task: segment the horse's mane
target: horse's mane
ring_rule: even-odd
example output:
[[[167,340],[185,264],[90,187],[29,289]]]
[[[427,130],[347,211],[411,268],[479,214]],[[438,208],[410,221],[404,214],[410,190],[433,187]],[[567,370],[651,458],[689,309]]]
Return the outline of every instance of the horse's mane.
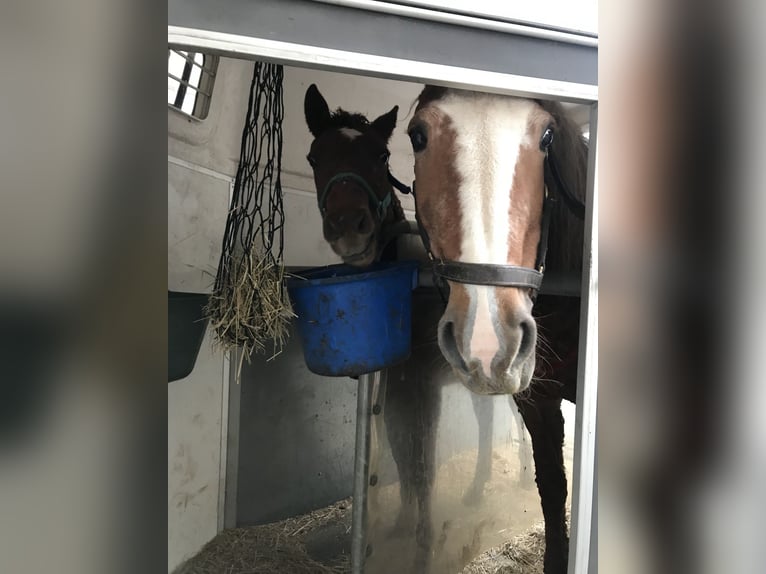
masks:
[[[573,195],[584,202],[585,198],[588,158],[588,145],[578,125],[569,118],[560,103],[538,99],[538,104],[553,117],[555,124],[554,139],[552,147],[556,165],[563,181]],[[575,217],[563,201],[558,201],[555,205],[552,215],[550,231],[549,246],[546,265],[548,269],[559,271],[578,271],[582,268],[583,252],[584,222]]]

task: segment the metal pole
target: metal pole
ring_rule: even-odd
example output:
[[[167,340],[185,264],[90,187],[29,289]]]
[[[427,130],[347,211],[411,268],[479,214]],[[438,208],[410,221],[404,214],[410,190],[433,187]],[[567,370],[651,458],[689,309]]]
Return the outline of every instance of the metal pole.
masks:
[[[237,378],[237,372],[243,350],[237,346],[230,354],[228,358],[228,395],[224,395],[224,401],[229,403],[224,407],[227,411],[226,427],[222,431],[225,436],[225,466],[222,473],[224,477],[224,491],[223,495],[222,520],[219,520],[219,530],[237,527],[237,500],[239,457],[241,385]]]
[[[351,548],[352,574],[362,574],[367,553],[366,531],[367,527],[367,493],[369,477],[371,429],[372,415],[372,402],[374,395],[373,388],[380,384],[381,372],[377,371],[372,373],[367,373],[360,376],[358,382],[356,433],[353,494],[352,519],[352,535]]]
[[[597,133],[598,103],[591,107],[590,142],[584,244],[583,281],[581,305],[581,320],[580,324],[575,435],[575,453],[573,467],[571,530],[568,574],[588,574],[590,563],[596,560],[595,551],[591,554],[594,539],[592,530],[596,504],[594,484],[595,479],[597,393],[598,387],[598,186],[597,172],[598,148]]]

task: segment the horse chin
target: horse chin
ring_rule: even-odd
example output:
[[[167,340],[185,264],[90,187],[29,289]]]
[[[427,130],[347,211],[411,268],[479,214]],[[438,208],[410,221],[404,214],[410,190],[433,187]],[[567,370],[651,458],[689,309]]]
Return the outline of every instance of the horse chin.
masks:
[[[371,265],[375,262],[375,256],[374,252],[360,259],[356,256],[350,259],[343,258],[344,263],[348,265],[361,268],[365,268]]]
[[[467,371],[456,368],[454,369],[464,386],[473,393],[484,395],[513,395],[525,391],[530,385],[534,368],[534,360],[531,365],[526,364],[518,368],[511,369],[502,373],[496,373],[490,378],[485,375],[480,364]]]
[[[377,253],[377,247],[376,242],[373,238],[361,252],[350,254],[337,253],[341,256],[344,263],[351,266],[362,268],[368,267],[375,262]]]

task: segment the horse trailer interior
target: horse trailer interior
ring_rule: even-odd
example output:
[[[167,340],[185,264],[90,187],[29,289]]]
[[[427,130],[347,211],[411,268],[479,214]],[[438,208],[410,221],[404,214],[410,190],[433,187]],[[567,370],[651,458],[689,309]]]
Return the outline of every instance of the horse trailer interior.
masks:
[[[270,347],[247,362],[240,351],[224,352],[215,345],[212,326],[197,335],[196,363],[168,385],[168,572],[347,572],[373,574],[409,572],[442,574],[492,572],[484,561],[503,558],[496,549],[513,539],[537,562],[543,515],[535,479],[531,438],[514,401],[507,395],[479,396],[468,391],[450,369],[433,367],[442,359],[433,340],[413,340],[412,356],[405,363],[356,377],[321,376],[311,372],[302,359],[306,343],[295,327],[280,354]],[[339,263],[323,235],[314,179],[306,158],[312,140],[304,114],[304,97],[310,85],[318,86],[330,106],[375,117],[398,105],[400,115],[389,144],[391,174],[405,182],[414,181],[413,154],[405,129],[423,84],[562,102],[589,142],[582,275],[552,278],[546,288],[580,297],[579,341],[577,351],[577,404],[563,402],[569,536],[568,573],[596,572],[595,444],[597,380],[597,129],[598,101],[596,3],[584,0],[564,11],[557,0],[518,13],[490,2],[399,2],[368,0],[169,0],[168,217],[168,289],[173,292],[209,294],[212,290],[236,179],[255,61],[284,66],[281,177],[284,207],[284,262],[289,271]],[[439,292],[431,275],[422,272],[413,295],[413,322],[436,324],[439,319]],[[425,515],[431,529],[428,562],[419,561],[418,544]],[[421,387],[395,385],[428,371],[432,384]],[[399,196],[407,220],[416,221],[412,194]],[[403,251],[421,249],[419,235],[410,233],[401,242]],[[432,470],[420,468],[413,453],[428,450]],[[261,571],[244,568],[259,556],[270,564]],[[510,572],[543,572],[537,564]]]

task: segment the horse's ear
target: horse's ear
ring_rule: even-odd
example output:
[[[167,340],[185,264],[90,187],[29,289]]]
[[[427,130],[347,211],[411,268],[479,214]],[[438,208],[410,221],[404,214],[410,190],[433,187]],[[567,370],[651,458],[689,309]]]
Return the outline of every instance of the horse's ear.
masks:
[[[392,108],[389,112],[380,116],[372,122],[371,126],[380,136],[384,141],[388,142],[396,125],[398,110],[398,105]]]
[[[326,101],[319,91],[316,85],[312,83],[306,91],[304,102],[304,111],[307,124],[310,131],[315,137],[319,137],[325,130],[328,126],[331,118],[329,108]]]

